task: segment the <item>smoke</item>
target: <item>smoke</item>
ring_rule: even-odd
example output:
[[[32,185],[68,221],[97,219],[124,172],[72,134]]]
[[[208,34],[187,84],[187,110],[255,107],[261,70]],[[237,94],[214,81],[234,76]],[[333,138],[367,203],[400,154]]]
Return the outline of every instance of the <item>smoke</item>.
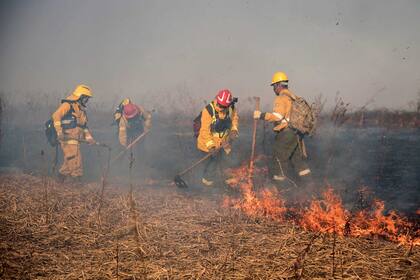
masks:
[[[392,1],[319,1],[312,3],[305,1],[228,1],[179,1],[175,2],[159,1],[74,1],[67,3],[48,0],[33,2],[17,1],[2,6],[0,60],[0,90],[22,97],[26,92],[69,92],[77,83],[84,82],[92,87],[98,102],[112,103],[114,96],[129,96],[141,100],[152,96],[156,100],[164,100],[180,87],[188,87],[197,98],[209,99],[221,88],[228,88],[241,99],[255,95],[263,96],[263,104],[269,104],[272,94],[268,84],[274,71],[283,70],[289,74],[291,87],[297,94],[311,99],[322,92],[330,101],[338,89],[351,104],[362,105],[377,91],[385,87],[376,100],[378,106],[403,107],[414,98],[420,81],[416,70],[420,60],[417,10],[420,6],[416,0],[399,3]],[[177,102],[177,106],[183,107],[183,102]]]
[[[200,157],[191,134],[192,120],[220,88],[229,88],[239,99],[240,137],[233,147],[232,166],[241,165],[249,159],[250,147],[252,96],[261,96],[264,111],[271,110],[273,94],[269,84],[272,73],[281,69],[289,75],[291,90],[311,101],[321,93],[327,98],[327,107],[332,107],[337,90],[356,109],[369,102],[369,106],[400,108],[415,99],[420,80],[417,69],[420,63],[418,1],[399,3],[392,1],[319,1],[312,3],[305,1],[135,1],[75,1],[69,2],[45,0],[36,2],[16,1],[1,4],[0,87],[2,104],[1,131],[3,135],[0,155],[2,167],[16,166],[28,172],[40,173],[41,150],[45,151],[45,158],[51,166],[55,150],[48,146],[43,133],[43,125],[60,102],[80,82],[90,85],[95,93],[88,110],[89,123],[96,140],[112,145],[113,156],[122,149],[117,140],[116,127],[111,126],[113,109],[123,97],[129,97],[153,112],[153,131],[134,152],[133,180],[138,183],[150,179],[166,182]],[[393,207],[401,209],[414,209],[420,200],[416,190],[419,181],[416,169],[420,161],[412,147],[418,146],[418,132],[389,131],[382,129],[355,130],[323,122],[315,138],[306,139],[316,186],[324,186],[326,181],[344,193],[353,194],[361,185],[370,187]],[[107,152],[99,147],[83,146],[86,181],[96,181],[107,161]],[[129,170],[128,153],[111,168],[111,180],[127,183]],[[269,154],[273,135],[267,125],[264,137],[260,123],[257,142],[259,154]],[[197,187],[201,172],[200,167],[185,177],[193,187]]]

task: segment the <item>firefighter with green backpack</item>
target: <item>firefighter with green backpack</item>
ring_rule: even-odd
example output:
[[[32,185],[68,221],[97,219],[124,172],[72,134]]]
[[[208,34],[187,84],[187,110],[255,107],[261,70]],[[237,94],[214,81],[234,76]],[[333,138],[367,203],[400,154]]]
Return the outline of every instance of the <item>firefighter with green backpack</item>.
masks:
[[[206,106],[194,121],[194,131],[197,138],[197,148],[204,153],[213,153],[212,157],[205,163],[203,176],[202,177],[202,183],[206,186],[212,186],[214,183],[215,174],[218,167],[223,164],[224,158],[231,153],[231,146],[229,141],[237,137],[238,137],[238,128],[239,118],[236,109],[234,105],[237,99],[232,96],[231,92],[227,89],[224,89],[219,91],[215,99]]]
[[[304,99],[293,94],[288,88],[288,78],[286,74],[282,72],[277,72],[273,75],[271,85],[276,95],[272,112],[266,112],[254,111],[254,119],[259,119],[273,123],[274,127],[275,137],[273,148],[273,162],[272,166],[273,180],[280,182],[284,181],[296,172],[299,177],[304,177],[310,175],[311,171],[307,163],[307,157],[305,145],[303,140],[304,136],[311,134],[314,128],[314,116],[310,107]]]

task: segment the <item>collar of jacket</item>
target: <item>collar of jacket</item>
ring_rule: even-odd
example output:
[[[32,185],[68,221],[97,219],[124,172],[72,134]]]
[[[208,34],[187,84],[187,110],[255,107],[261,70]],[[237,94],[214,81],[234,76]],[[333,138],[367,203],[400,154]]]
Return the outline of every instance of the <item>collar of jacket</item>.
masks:
[[[219,114],[219,117],[221,113],[223,117],[229,114],[231,110],[232,107],[230,105],[227,110],[223,110],[217,106],[215,101],[212,101],[211,104],[212,108]]]
[[[285,95],[289,97],[293,100],[297,99],[296,98],[296,95],[292,93],[292,92],[285,88],[284,90],[283,88],[280,92],[280,94],[281,94]]]

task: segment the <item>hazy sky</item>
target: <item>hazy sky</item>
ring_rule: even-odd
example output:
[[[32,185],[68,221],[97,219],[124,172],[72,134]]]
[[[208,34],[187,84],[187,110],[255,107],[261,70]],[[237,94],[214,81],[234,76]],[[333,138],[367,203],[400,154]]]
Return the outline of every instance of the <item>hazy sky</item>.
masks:
[[[347,100],[356,105],[362,105],[375,95],[375,106],[404,107],[411,100],[415,100],[420,89],[420,1],[363,0],[271,1],[125,1],[83,0],[77,1],[51,0],[23,1],[2,1],[0,19],[0,90],[10,94],[22,95],[28,92],[67,92],[80,82],[90,85],[100,100],[110,100],[112,95],[126,95],[139,98],[146,93],[163,99],[168,94],[186,89],[195,95],[205,98],[213,97],[219,88],[229,88],[238,96],[260,95],[266,103],[274,97],[269,84],[273,71],[284,70],[289,76],[291,89],[300,95],[312,98],[321,92],[332,101],[337,91]]]

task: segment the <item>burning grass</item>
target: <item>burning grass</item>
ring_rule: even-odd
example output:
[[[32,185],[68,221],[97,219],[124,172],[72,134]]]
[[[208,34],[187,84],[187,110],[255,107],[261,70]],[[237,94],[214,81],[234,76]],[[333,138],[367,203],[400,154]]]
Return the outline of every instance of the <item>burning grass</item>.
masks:
[[[341,198],[329,187],[322,193],[322,198],[318,199],[314,198],[309,202],[299,207],[288,208],[285,201],[279,193],[276,188],[269,188],[265,187],[255,190],[253,180],[250,179],[249,172],[246,164],[241,167],[228,171],[234,179],[228,180],[229,185],[240,190],[242,197],[233,199],[227,196],[222,204],[226,207],[231,207],[242,210],[243,212],[252,217],[266,217],[281,222],[289,220],[300,226],[304,229],[316,232],[331,233],[337,234],[343,236],[383,238],[390,241],[396,242],[402,245],[420,246],[420,227],[414,223],[408,221],[405,217],[400,215],[395,211],[390,211],[389,214],[384,214],[385,206],[384,202],[376,199],[369,208],[362,209],[354,212],[351,212],[344,208]],[[258,174],[264,174],[267,170],[258,170]]]
[[[0,175],[0,277],[6,279],[232,279],[323,279],[327,278],[350,279],[420,279],[420,252],[418,246],[408,247],[372,238],[351,238],[323,232],[308,232],[287,221],[280,223],[273,219],[261,218],[284,214],[263,212],[261,216],[252,217],[237,209],[219,207],[223,199],[220,195],[196,194],[182,192],[167,186],[145,187],[135,186],[132,198],[127,187],[107,186],[101,213],[101,224],[98,223],[98,208],[100,204],[100,185],[92,184],[81,187],[57,184],[52,181],[33,176],[21,175]],[[268,204],[262,204],[259,209],[282,207],[275,199]],[[263,192],[255,195],[273,199],[278,195],[274,193]]]

